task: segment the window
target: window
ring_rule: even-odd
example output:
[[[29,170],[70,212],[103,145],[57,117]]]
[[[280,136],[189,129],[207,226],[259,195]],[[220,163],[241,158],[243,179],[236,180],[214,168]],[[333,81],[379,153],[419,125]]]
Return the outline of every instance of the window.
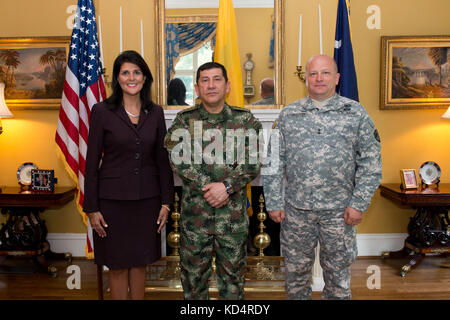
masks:
[[[196,96],[194,87],[196,74],[198,67],[207,62],[211,62],[213,59],[213,50],[211,46],[211,42],[207,42],[205,45],[195,51],[181,57],[178,61],[175,66],[175,74],[174,78],[178,78],[182,80],[186,87],[186,103],[189,105],[195,105],[195,100]]]

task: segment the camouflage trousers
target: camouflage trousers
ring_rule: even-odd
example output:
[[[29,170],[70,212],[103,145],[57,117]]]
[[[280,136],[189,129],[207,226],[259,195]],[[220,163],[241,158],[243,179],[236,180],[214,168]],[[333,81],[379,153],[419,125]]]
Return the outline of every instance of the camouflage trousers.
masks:
[[[212,265],[213,255],[215,255],[216,272],[219,295],[220,299],[242,300],[244,297],[244,287],[246,267],[246,248],[247,232],[243,232],[220,235],[209,234],[201,230],[189,230],[181,229],[180,252],[181,279],[184,295],[184,299],[195,300],[209,300],[209,295],[208,291],[209,285],[209,279],[212,273]]]
[[[322,295],[323,299],[351,299],[350,276],[350,267],[357,257],[356,234],[356,228],[348,225],[344,221],[344,209],[314,211],[297,209],[286,203],[285,213],[286,217],[281,226],[280,240],[282,253],[285,259],[286,269],[286,289],[288,299],[311,299],[311,292],[312,269],[315,258],[315,249],[319,241],[320,245],[320,264],[322,268],[325,285]]]

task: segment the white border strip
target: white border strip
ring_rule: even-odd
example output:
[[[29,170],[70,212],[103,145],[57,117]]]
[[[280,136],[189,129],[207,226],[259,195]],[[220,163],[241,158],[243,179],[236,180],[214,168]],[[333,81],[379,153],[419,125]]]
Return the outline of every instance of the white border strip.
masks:
[[[86,234],[74,233],[48,233],[47,239],[50,244],[50,248],[53,252],[58,253],[67,253],[65,252],[71,253],[73,257],[85,257],[85,253],[86,239],[87,239]]]
[[[395,233],[391,234],[357,234],[358,256],[380,256],[383,251],[395,251],[403,248],[404,241],[407,237],[407,233]],[[71,252],[73,257],[85,257],[86,234],[74,233],[49,233],[46,239],[50,242],[51,250],[58,253],[67,252]]]
[[[405,233],[395,233],[391,234],[357,234],[358,256],[380,256],[383,251],[396,251],[403,248],[404,241],[408,235]],[[73,257],[85,257],[86,234],[72,233],[49,233],[47,237],[53,252],[60,253],[70,252]],[[322,291],[324,286],[324,281],[321,275],[322,270],[321,270],[320,265],[318,265],[313,276],[312,291]]]

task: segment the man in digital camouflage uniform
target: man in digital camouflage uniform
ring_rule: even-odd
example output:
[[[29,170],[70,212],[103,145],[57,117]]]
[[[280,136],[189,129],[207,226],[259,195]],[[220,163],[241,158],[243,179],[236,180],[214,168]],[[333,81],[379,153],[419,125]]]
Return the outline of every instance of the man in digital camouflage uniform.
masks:
[[[320,245],[320,262],[323,272],[325,286],[321,297],[325,299],[350,299],[350,265],[357,257],[356,234],[356,225],[362,221],[363,213],[368,209],[371,199],[381,180],[380,138],[373,122],[362,105],[357,102],[338,95],[334,92],[340,78],[334,61],[330,56],[320,55],[311,58],[306,68],[308,96],[285,107],[280,113],[271,135],[267,159],[272,159],[272,171],[266,163],[261,171],[267,210],[271,218],[276,222],[281,222],[281,248],[286,262],[286,285],[288,299],[311,299],[311,272],[315,257],[314,250],[318,241]]]
[[[244,299],[244,277],[246,269],[246,243],[248,231],[248,216],[246,210],[246,185],[259,174],[260,164],[255,137],[263,127],[248,109],[230,106],[225,103],[225,97],[230,88],[225,68],[219,63],[207,63],[198,68],[195,89],[202,103],[178,113],[165,139],[165,143],[174,172],[180,176],[183,182],[183,192],[181,206],[180,233],[180,254],[181,278],[185,299],[209,299],[208,290],[208,283],[212,270],[212,259],[215,254],[216,270],[220,299]],[[252,139],[244,138],[247,133]]]

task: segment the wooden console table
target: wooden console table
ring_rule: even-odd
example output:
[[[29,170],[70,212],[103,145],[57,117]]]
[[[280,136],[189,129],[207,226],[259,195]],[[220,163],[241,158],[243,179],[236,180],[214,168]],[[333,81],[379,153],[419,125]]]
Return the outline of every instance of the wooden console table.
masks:
[[[405,190],[400,189],[400,184],[382,184],[380,188],[382,196],[400,204],[412,207],[417,210],[416,214],[410,220],[408,227],[408,236],[405,242],[402,250],[394,252],[383,252],[381,257],[386,258],[390,257],[395,258],[405,257],[414,253],[410,262],[402,267],[401,276],[403,277],[414,268],[418,266],[427,253],[433,253],[446,254],[450,253],[450,235],[449,228],[450,222],[448,212],[450,208],[450,185],[449,183],[431,187]]]
[[[32,256],[34,261],[38,264],[40,270],[48,273],[54,277],[57,275],[57,269],[49,264],[47,259],[65,259],[71,261],[72,257],[70,253],[66,253],[58,254],[51,251],[49,242],[46,240],[47,234],[47,229],[44,221],[39,218],[39,213],[50,207],[58,207],[67,204],[75,197],[76,187],[55,187],[54,193],[43,193],[27,191],[23,191],[18,187],[2,187],[0,194],[0,206],[2,214],[8,215],[8,222],[1,227],[0,236],[2,240],[0,244],[0,266],[10,256]],[[33,228],[29,227],[33,223]]]

